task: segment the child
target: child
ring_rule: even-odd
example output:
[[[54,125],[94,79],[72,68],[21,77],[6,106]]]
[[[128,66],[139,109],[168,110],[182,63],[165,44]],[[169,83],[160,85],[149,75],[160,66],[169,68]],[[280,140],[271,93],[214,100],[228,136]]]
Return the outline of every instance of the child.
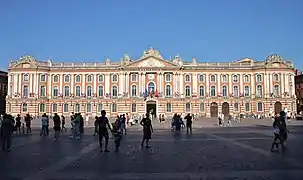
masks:
[[[118,152],[119,150],[120,144],[122,137],[122,133],[121,129],[117,123],[113,123],[112,125],[113,127],[112,134],[113,132],[115,147],[115,151]]]

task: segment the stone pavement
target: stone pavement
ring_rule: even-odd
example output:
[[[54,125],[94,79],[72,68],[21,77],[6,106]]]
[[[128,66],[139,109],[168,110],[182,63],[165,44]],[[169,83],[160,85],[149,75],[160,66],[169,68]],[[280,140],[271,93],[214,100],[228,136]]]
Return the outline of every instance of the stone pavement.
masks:
[[[263,179],[271,179],[278,180],[289,179],[296,180],[302,179],[303,173],[303,146],[302,142],[303,130],[301,126],[290,126],[289,141],[285,152],[272,153],[269,151],[272,138],[272,130],[267,127],[259,126],[195,128],[192,135],[188,135],[184,132],[178,135],[158,125],[154,125],[155,129],[151,143],[152,149],[141,149],[139,145],[142,135],[140,126],[131,127],[127,136],[123,138],[120,153],[100,153],[98,148],[97,137],[92,136],[92,128],[86,129],[85,134],[81,140],[71,140],[67,131],[58,142],[54,142],[51,137],[39,137],[37,129],[32,136],[15,137],[12,152],[0,152],[0,174],[1,180],[19,179],[30,180],[62,180],[99,179],[120,180],[127,179],[131,180],[138,179],[146,180],[193,179],[244,179],[248,180]],[[113,140],[111,139],[109,147],[113,148]]]

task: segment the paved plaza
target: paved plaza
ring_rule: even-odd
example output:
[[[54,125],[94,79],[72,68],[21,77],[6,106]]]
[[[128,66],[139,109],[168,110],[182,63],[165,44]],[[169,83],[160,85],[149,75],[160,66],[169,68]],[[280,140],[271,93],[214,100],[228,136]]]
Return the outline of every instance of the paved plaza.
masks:
[[[55,143],[51,137],[39,137],[39,130],[35,129],[32,136],[14,137],[12,152],[0,152],[0,180],[16,180],[20,179],[29,180],[78,180],[83,179],[95,180],[99,179],[120,180],[133,180],[137,179],[148,180],[156,180],[161,179],[165,180],[176,179],[184,180],[191,179],[227,179],[243,179],[248,180],[267,179],[279,180],[287,179],[298,180],[303,178],[303,146],[302,141],[303,135],[302,122],[293,121],[288,124],[290,132],[286,152],[269,152],[272,140],[272,131],[270,127],[271,121],[261,120],[236,122],[232,127],[216,127],[216,121],[207,120],[203,122],[195,122],[195,127],[192,135],[186,135],[185,131],[178,135],[169,130],[169,122],[162,124],[154,123],[155,130],[151,141],[152,149],[141,149],[140,142],[142,135],[140,126],[131,127],[127,136],[123,137],[120,152],[100,153],[98,147],[98,141],[97,137],[92,136],[93,128],[86,128],[82,140],[71,140],[68,132],[63,134],[60,140]],[[110,143],[111,151],[113,146],[113,141],[111,138]]]

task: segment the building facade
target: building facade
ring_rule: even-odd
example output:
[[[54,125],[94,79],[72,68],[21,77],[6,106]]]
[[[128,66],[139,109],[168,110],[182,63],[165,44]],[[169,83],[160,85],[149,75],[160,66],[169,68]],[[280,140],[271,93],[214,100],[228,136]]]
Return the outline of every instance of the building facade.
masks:
[[[152,48],[145,51],[140,58],[133,60],[126,53],[119,63],[108,59],[103,63],[70,63],[47,61],[38,61],[31,56],[26,55],[15,61],[11,61],[9,68],[8,81],[7,112],[15,114],[27,114],[40,115],[44,113],[52,114],[56,113],[68,115],[72,112],[79,112],[93,116],[99,113],[102,109],[106,110],[109,116],[115,116],[122,113],[141,114],[151,110],[154,114],[165,114],[170,117],[174,113],[197,113],[204,116],[217,117],[218,113],[229,114],[269,114],[286,108],[291,111],[296,112],[295,80],[293,62],[285,61],[278,55],[270,55],[263,61],[256,61],[250,58],[246,58],[231,62],[203,63],[197,62],[195,58],[190,62],[184,62],[178,55],[170,60],[164,59],[158,50]]]
[[[6,112],[6,101],[7,91],[8,79],[7,72],[1,71],[0,72],[0,113],[3,114]]]
[[[297,99],[297,113],[302,112],[303,110],[303,74],[301,72],[295,71],[297,72],[295,78],[296,95]]]

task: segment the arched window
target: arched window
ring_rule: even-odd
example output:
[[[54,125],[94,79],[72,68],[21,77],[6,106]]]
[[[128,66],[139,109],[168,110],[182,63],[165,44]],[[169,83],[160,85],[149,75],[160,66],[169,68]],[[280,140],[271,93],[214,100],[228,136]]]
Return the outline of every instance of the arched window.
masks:
[[[234,103],[234,111],[239,111],[239,103]]]
[[[274,85],[274,95],[277,96],[279,95],[279,85]]]
[[[257,110],[258,112],[262,112],[263,110],[263,103],[262,102],[258,102],[257,106]]]
[[[137,96],[137,89],[136,85],[132,85],[132,89],[131,94],[133,96]]]
[[[244,82],[249,82],[249,76],[248,75],[244,75]]]
[[[200,82],[204,82],[204,75],[202,74],[200,75],[199,76],[199,80]]]
[[[114,102],[111,106],[112,113],[113,112],[117,112],[117,104],[115,103]]]
[[[92,78],[93,80],[92,75],[88,75],[87,78],[87,82],[92,82]]]
[[[222,81],[225,82],[227,82],[227,76],[225,75],[222,76]]]
[[[259,85],[257,87],[257,95],[258,97],[262,97],[262,87],[263,86]]]
[[[74,92],[76,92],[75,96],[80,96],[81,94],[81,90],[80,86],[76,86],[76,91]]]
[[[25,103],[23,103],[22,106],[22,110],[23,112],[27,112],[28,110],[27,104]]]
[[[87,95],[86,93],[87,97],[91,97],[92,95],[92,87],[91,86],[87,86]]]
[[[45,112],[46,108],[44,103],[40,103],[42,104],[39,104],[39,108],[40,112]]]
[[[190,103],[186,103],[186,112],[190,112],[191,110],[191,104]]]
[[[188,84],[185,88],[185,96],[189,97],[190,95],[191,97],[191,89],[189,85]]]
[[[167,97],[170,97],[171,95],[171,86],[170,85],[166,85],[165,92]]]
[[[279,75],[278,74],[274,74],[273,76],[273,80],[276,82],[280,81],[279,80]]]
[[[67,97],[70,95],[69,86],[65,86],[64,89],[64,96]]]
[[[76,75],[75,81],[78,82],[82,81],[81,80],[81,76],[80,75]]]
[[[118,80],[118,78],[116,74],[112,75],[112,80],[113,82],[117,82]]]
[[[55,86],[53,88],[53,96],[56,97],[58,96],[58,88],[59,87]]]
[[[118,97],[118,90],[117,86],[113,86],[112,89],[112,96],[116,97],[117,95]]]
[[[65,75],[64,78],[64,82],[70,82],[70,76],[69,75]]]
[[[46,87],[45,86],[41,86],[40,89],[40,95],[41,97],[45,97],[46,95]]]
[[[151,91],[155,91],[155,84],[153,82],[149,82],[148,85],[148,90]]]
[[[204,112],[205,111],[204,104],[202,101],[200,104],[200,109],[199,107],[200,112]]]
[[[131,108],[131,112],[136,113],[134,112],[138,112],[137,111],[136,103],[132,103]]]
[[[257,82],[262,82],[262,77],[259,73],[257,76]]]
[[[211,75],[210,80],[211,78],[211,82],[215,82],[216,80],[216,76],[215,75]]]
[[[58,82],[59,80],[59,76],[58,75],[54,75],[53,78],[53,82]]]
[[[239,91],[238,86],[234,86],[233,89],[233,95],[236,97],[240,96],[239,95]]]
[[[204,86],[200,86],[199,89],[199,94],[201,97],[205,96],[205,91]]]
[[[238,75],[233,75],[233,82],[238,82]]]
[[[166,106],[166,112],[172,112],[172,107],[171,103],[167,103]]]
[[[185,82],[190,82],[190,75],[187,74],[185,77]]]
[[[227,97],[228,93],[227,88],[227,86],[223,86],[222,89],[222,93],[223,97]]]
[[[245,103],[245,111],[248,112],[250,111],[250,103]]]
[[[63,107],[63,112],[65,113],[69,112],[69,104],[67,103],[65,103]]]
[[[103,75],[99,75],[98,77],[98,81],[101,82],[103,82],[104,78]]]
[[[57,104],[52,104],[52,110],[53,112],[57,112],[58,111],[58,107]]]
[[[76,113],[80,112],[80,104],[76,103],[78,104],[75,104],[75,112],[78,112]]]
[[[92,109],[91,107],[91,103],[87,103],[86,106],[86,111],[87,113],[91,113]]]
[[[29,75],[28,74],[24,74],[23,81],[26,82],[29,80]]]
[[[211,86],[211,89],[210,96],[216,96],[216,87],[215,86]]]
[[[102,96],[100,97],[104,96],[104,91],[103,86],[99,86],[98,89],[98,96]]]
[[[29,93],[28,91],[28,87],[29,86],[25,85],[23,87],[23,95],[24,97],[28,97]]]
[[[246,97],[250,95],[250,90],[249,86],[245,86],[244,89],[244,96],[246,96]]]

